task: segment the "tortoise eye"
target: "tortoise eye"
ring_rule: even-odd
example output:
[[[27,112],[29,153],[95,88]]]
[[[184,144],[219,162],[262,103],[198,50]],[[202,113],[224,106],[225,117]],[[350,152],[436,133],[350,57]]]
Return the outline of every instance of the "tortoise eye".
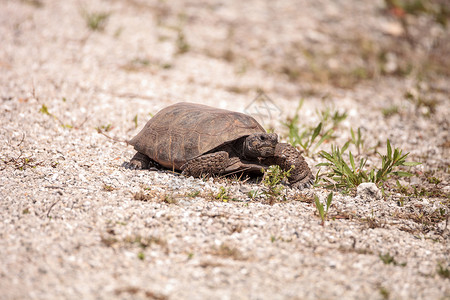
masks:
[[[266,137],[263,135],[261,135],[260,138],[263,142],[264,141],[266,140]]]

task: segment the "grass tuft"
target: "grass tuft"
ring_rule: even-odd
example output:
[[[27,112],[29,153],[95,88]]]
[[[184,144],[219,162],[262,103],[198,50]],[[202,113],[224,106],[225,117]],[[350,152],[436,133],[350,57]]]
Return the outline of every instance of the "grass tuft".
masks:
[[[402,266],[402,267],[406,266],[407,263],[398,263],[393,256],[392,256],[388,253],[384,254],[379,254],[380,259],[381,259],[384,264],[393,264],[395,266]]]
[[[313,127],[307,127],[299,128],[299,113],[305,100],[301,99],[298,105],[294,117],[281,124],[288,129],[288,141],[291,145],[300,147],[305,151],[307,155],[314,153],[321,144],[334,138],[332,135],[338,124],[347,118],[347,112],[340,113],[336,110],[333,114],[329,108],[322,111],[317,112],[320,119],[319,124]]]
[[[89,12],[85,9],[83,9],[79,12],[85,21],[86,25],[90,30],[95,31],[104,31],[107,22],[111,14],[112,13],[106,12]]]
[[[228,191],[225,187],[221,186],[220,187],[218,192],[214,197],[214,199],[217,200],[224,202],[228,202],[232,199],[231,198],[229,194]]]
[[[367,159],[361,158],[359,162],[355,162],[355,158],[351,152],[348,153],[348,162],[344,159],[344,155],[349,145],[349,141],[341,148],[332,145],[331,152],[322,151],[318,154],[329,162],[327,162],[317,164],[318,168],[324,166],[330,169],[329,173],[320,174],[320,180],[325,182],[323,186],[327,188],[341,188],[347,191],[350,189],[355,188],[360,184],[364,182],[373,182],[379,186],[383,185],[385,181],[389,180],[392,176],[405,177],[414,176],[411,173],[399,170],[397,168],[402,166],[409,167],[419,165],[419,162],[405,162],[409,153],[403,154],[402,150],[398,148],[392,149],[389,139],[387,142],[387,154],[385,155],[378,153],[381,158],[382,165],[376,168],[366,169],[366,165]]]
[[[263,168],[262,172],[264,173],[263,177],[262,182],[266,189],[263,190],[263,194],[267,197],[271,205],[277,201],[286,200],[286,196],[281,193],[286,188],[282,183],[287,181],[293,168],[293,165],[290,170],[285,171],[281,169],[281,167],[277,165],[274,165],[265,170]]]
[[[437,274],[443,278],[448,279],[450,279],[450,269],[443,266],[441,265],[443,264],[438,264],[437,270]]]

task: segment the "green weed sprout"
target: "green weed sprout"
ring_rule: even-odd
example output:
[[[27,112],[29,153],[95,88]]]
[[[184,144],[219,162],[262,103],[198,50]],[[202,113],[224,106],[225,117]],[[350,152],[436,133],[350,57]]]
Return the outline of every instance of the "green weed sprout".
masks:
[[[90,30],[95,31],[103,31],[105,28],[107,21],[112,13],[106,12],[89,12],[85,9],[81,9],[80,13],[85,20],[87,26]]]
[[[286,122],[284,122],[281,124],[288,128],[288,142],[294,146],[298,145],[308,153],[313,152],[320,146],[323,142],[332,138],[333,128],[329,129],[322,133],[325,121],[326,123],[329,118],[322,115],[323,121],[319,123],[316,127],[312,128],[306,128],[301,131],[298,124],[299,122],[299,111],[303,105],[304,100],[302,99],[299,103],[294,117]],[[334,122],[336,116],[332,116],[333,122]],[[336,117],[343,117],[340,115]],[[325,116],[329,116],[326,113]],[[312,148],[313,144],[315,146]]]
[[[263,191],[263,194],[267,196],[270,202],[272,203],[280,198],[282,194],[283,189],[285,188],[282,182],[287,180],[290,175],[290,173],[294,167],[293,166],[287,171],[282,170],[280,166],[276,165],[272,165],[266,170],[263,169],[262,172],[264,173],[263,180],[262,179],[263,185],[268,189]]]
[[[356,146],[358,154],[359,155],[361,154],[361,150],[364,146],[364,139],[362,139],[361,130],[361,128],[359,127],[356,134],[355,133],[353,130],[353,128],[351,128],[351,138],[350,143],[354,144]]]
[[[326,108],[320,111],[316,111],[320,121],[318,125],[314,127],[304,127],[302,130],[299,126],[299,112],[305,100],[300,100],[293,118],[282,123],[288,130],[288,142],[294,146],[299,146],[308,154],[314,153],[321,144],[328,140],[334,139],[333,133],[338,127],[339,123],[346,119],[348,115],[345,111],[341,113],[337,111],[332,112],[332,108]]]
[[[222,186],[220,186],[219,191],[215,196],[215,199],[224,202],[228,202],[230,199],[230,197],[226,188]]]
[[[318,211],[320,217],[322,221],[322,226],[323,226],[327,216],[329,208],[330,208],[332,201],[333,196],[333,192],[330,192],[327,197],[326,205],[325,209],[324,206],[320,201],[317,195],[314,196],[315,200],[315,205]]]

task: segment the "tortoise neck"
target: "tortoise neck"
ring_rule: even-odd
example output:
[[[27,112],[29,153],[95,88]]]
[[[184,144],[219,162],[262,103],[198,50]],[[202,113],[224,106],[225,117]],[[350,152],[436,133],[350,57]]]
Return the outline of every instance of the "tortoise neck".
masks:
[[[240,149],[239,153],[241,157],[245,158],[246,159],[251,159],[255,157],[249,150],[249,145],[246,143],[248,142],[247,137],[246,137],[239,139],[240,141],[239,149]]]
[[[247,154],[248,154],[248,151],[246,151],[246,137],[243,137],[236,140],[231,144],[232,152],[234,152],[234,156],[235,155],[242,158],[249,158]]]

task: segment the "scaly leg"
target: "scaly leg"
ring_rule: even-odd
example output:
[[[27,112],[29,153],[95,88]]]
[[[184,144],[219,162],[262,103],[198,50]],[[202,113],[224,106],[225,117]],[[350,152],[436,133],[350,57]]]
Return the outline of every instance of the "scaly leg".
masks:
[[[186,176],[190,176],[199,177],[204,174],[207,175],[220,174],[224,172],[226,168],[229,164],[229,156],[227,152],[223,151],[219,151],[214,153],[206,154],[190,160],[185,163],[181,168],[182,174]]]

